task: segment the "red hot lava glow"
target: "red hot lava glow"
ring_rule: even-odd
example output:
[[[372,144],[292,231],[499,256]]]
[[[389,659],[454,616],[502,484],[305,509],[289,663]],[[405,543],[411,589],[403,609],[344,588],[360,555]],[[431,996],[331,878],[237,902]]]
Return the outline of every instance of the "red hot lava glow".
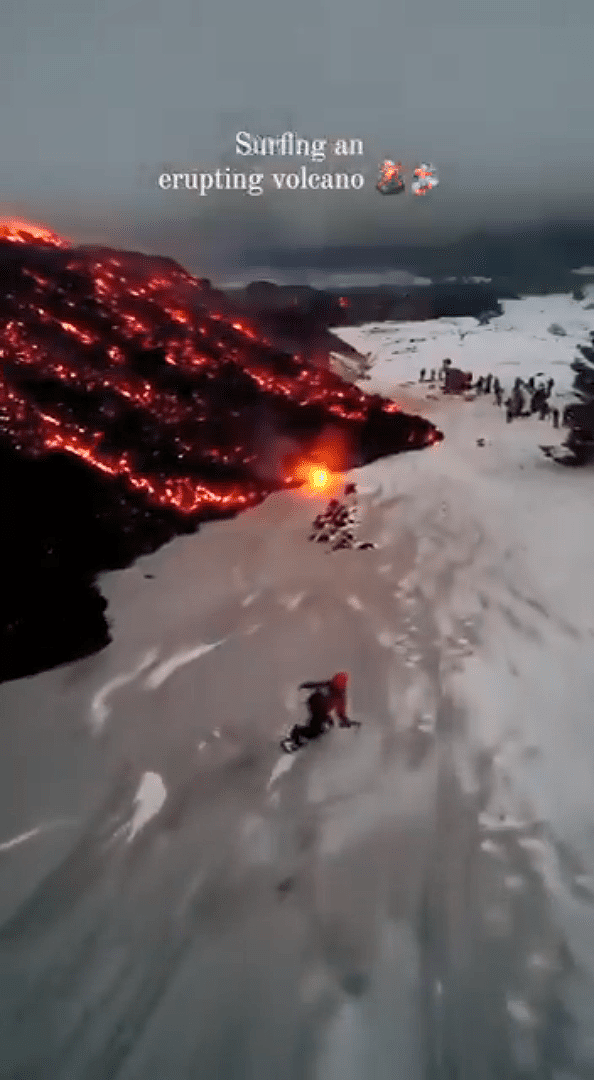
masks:
[[[392,446],[383,453],[430,445],[436,429],[425,419],[398,416],[398,405],[370,397],[332,373],[275,350],[248,325],[245,318],[226,313],[225,298],[170,260],[101,248],[76,248],[50,230],[18,219],[0,221],[0,268],[3,274],[3,293],[0,295],[0,437],[15,449],[36,457],[51,451],[75,455],[106,476],[118,477],[148,502],[189,515],[223,513],[256,504],[267,492],[258,480],[258,432],[254,431],[256,409],[279,411],[288,432],[312,431],[311,417],[324,430],[334,423],[335,428],[348,433],[354,447],[360,439],[373,407],[382,421],[393,425]],[[307,446],[308,465],[299,465],[278,482],[302,481],[312,490],[329,492],[333,474],[347,467],[346,433]],[[297,434],[297,443],[312,442]],[[212,310],[220,296],[220,310]]]

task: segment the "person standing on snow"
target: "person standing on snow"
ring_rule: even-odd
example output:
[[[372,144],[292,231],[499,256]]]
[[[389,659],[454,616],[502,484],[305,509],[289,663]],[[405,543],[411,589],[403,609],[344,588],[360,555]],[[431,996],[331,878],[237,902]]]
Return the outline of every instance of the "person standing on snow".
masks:
[[[522,390],[522,383],[520,379],[517,379],[511,396],[512,407],[514,418],[519,417],[523,414],[524,406],[524,396]]]

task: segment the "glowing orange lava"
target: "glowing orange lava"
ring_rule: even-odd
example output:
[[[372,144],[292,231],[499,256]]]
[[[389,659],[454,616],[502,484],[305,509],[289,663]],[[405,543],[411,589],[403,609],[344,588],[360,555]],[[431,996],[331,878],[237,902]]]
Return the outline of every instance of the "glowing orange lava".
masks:
[[[14,217],[1,217],[0,222],[0,240],[6,240],[16,243],[25,244],[30,243],[41,244],[61,248],[68,248],[70,245],[68,241],[44,226]]]
[[[324,461],[317,461],[305,460],[298,463],[291,471],[291,476],[287,478],[290,483],[298,482],[300,492],[307,497],[332,496],[337,495],[344,485],[344,478],[341,472],[331,470]]]
[[[5,259],[6,282],[0,300],[0,436],[19,451],[38,456],[54,451],[75,456],[108,477],[117,478],[150,503],[186,514],[241,509],[257,503],[270,489],[254,478],[253,463],[263,454],[253,430],[253,413],[259,403],[282,409],[283,421],[301,431],[309,412],[316,422],[305,425],[307,440],[295,437],[305,460],[286,463],[286,484],[299,484],[308,495],[333,494],[360,443],[372,408],[377,422],[396,421],[397,404],[370,397],[333,373],[276,350],[238,315],[212,309],[214,290],[204,302],[204,285],[173,262],[104,248],[71,248],[68,242],[44,227],[14,218],[0,219],[0,259],[10,243],[21,247]],[[433,426],[419,417],[389,436],[390,448],[407,449],[432,442]],[[40,258],[29,250],[33,245],[62,249]]]
[[[320,491],[327,487],[329,480],[329,475],[326,469],[317,467],[313,467],[309,473],[309,483],[312,489]]]

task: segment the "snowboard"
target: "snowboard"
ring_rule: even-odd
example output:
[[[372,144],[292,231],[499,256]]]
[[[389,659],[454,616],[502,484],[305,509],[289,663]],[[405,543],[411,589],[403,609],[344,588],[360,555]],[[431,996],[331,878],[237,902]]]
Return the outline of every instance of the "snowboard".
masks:
[[[280,745],[284,752],[289,753],[294,753],[298,750],[307,746],[312,742],[317,742],[330,728],[328,727],[321,735],[310,738],[302,736],[295,739],[290,734],[281,741]],[[360,728],[362,724],[358,721],[350,720],[348,724],[344,725],[339,725],[343,728]]]

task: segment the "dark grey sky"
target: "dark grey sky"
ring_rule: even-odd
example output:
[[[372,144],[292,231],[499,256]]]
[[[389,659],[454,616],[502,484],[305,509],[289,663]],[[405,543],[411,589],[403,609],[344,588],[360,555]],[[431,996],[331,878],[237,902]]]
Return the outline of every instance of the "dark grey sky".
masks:
[[[470,228],[549,218],[594,220],[594,4],[589,0],[375,0],[301,0],[291,5],[263,0],[4,0],[0,12],[0,196],[4,208],[34,217],[85,241],[94,239],[171,254],[196,271],[213,263],[237,263],[245,249],[289,244],[374,243],[413,238],[433,239]],[[261,197],[158,192],[154,181],[164,166],[214,168],[223,161],[258,171],[263,159],[224,159],[240,127],[258,134],[279,134],[289,126],[305,137],[346,135],[365,139],[368,179],[360,193],[267,193]],[[381,198],[373,188],[377,160],[386,153],[409,162],[431,159],[440,169],[441,186],[429,199]],[[319,171],[338,168],[333,162],[308,166]]]

